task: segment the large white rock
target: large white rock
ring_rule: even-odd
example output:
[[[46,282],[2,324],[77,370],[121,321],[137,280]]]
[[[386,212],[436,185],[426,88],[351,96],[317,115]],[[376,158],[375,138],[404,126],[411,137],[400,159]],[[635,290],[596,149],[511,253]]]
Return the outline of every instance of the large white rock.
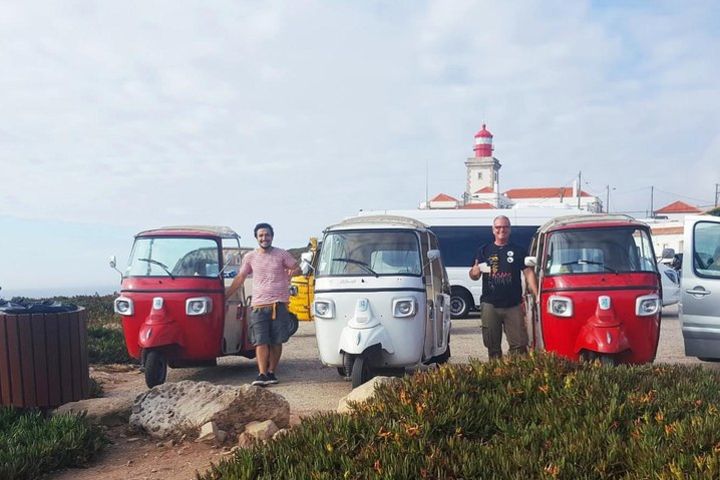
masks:
[[[378,376],[354,389],[339,401],[337,411],[339,413],[345,413],[350,411],[349,402],[355,402],[362,403],[374,396],[375,390],[378,385],[386,383],[391,383],[401,381],[396,377]]]
[[[246,385],[237,386],[221,385],[214,385],[208,382],[185,381],[159,385],[140,395],[136,398],[130,417],[130,425],[144,430],[153,437],[162,438],[188,433],[195,434],[202,425],[212,421],[220,429],[231,432],[236,424],[242,425],[254,421],[272,420],[277,426],[282,428],[289,425],[289,403],[282,396],[267,389]]]

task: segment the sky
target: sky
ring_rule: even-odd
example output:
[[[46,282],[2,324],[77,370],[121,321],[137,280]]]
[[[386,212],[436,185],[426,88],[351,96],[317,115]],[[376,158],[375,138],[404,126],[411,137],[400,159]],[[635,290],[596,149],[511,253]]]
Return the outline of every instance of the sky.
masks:
[[[274,224],[276,245],[287,248],[303,246],[327,226],[362,210],[416,208],[426,196],[442,192],[460,198],[465,186],[465,159],[473,155],[473,136],[485,122],[494,136],[495,155],[501,161],[500,188],[567,186],[582,172],[583,189],[604,199],[609,190],[611,210],[642,216],[650,209],[651,186],[655,209],[676,200],[711,207],[720,177],[720,4],[716,1],[427,1],[174,1],[5,0],[0,17],[0,247],[0,297],[108,292],[119,287],[119,275],[107,265],[110,254],[126,263],[135,232],[164,225],[211,224],[230,226],[242,236],[243,245],[253,245],[252,227],[262,220]]]

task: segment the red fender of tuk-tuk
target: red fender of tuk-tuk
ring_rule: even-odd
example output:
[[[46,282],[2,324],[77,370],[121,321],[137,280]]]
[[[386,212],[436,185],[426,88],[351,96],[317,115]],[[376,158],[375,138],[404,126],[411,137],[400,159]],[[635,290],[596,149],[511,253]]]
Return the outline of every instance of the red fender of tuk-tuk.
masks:
[[[138,344],[143,349],[148,349],[171,345],[183,346],[183,337],[178,323],[167,317],[163,308],[162,310],[152,310],[139,330],[138,337]]]
[[[581,328],[576,340],[574,350],[577,355],[584,350],[600,353],[605,353],[610,354],[619,353],[630,349],[630,343],[621,325],[609,326],[600,326],[593,322],[589,322]]]

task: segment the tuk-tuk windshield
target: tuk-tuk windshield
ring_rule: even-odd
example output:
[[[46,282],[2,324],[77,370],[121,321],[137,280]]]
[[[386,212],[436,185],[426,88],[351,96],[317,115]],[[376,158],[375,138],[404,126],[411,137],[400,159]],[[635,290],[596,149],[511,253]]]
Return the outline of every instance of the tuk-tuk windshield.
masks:
[[[130,256],[131,257],[124,276],[183,277],[217,277],[219,273],[219,250],[217,241],[213,239],[190,237],[142,237],[136,239]]]
[[[346,276],[421,275],[422,271],[418,239],[414,231],[401,231],[368,230],[364,231],[341,231],[328,233],[323,241],[316,276]]]
[[[544,265],[544,273],[551,275],[583,273],[657,272],[651,240],[646,230],[634,227],[608,227],[587,229],[559,230],[550,234],[546,250],[547,254]]]

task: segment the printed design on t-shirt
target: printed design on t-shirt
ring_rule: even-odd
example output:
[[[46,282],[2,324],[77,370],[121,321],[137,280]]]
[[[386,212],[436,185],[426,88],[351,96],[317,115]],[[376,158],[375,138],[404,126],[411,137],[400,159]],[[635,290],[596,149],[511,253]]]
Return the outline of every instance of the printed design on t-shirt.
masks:
[[[512,280],[512,272],[500,272],[500,259],[497,253],[493,253],[488,258],[488,263],[491,269],[488,280],[488,287],[492,292],[496,287],[500,288],[511,284]],[[508,263],[512,263],[512,256],[507,256]]]

